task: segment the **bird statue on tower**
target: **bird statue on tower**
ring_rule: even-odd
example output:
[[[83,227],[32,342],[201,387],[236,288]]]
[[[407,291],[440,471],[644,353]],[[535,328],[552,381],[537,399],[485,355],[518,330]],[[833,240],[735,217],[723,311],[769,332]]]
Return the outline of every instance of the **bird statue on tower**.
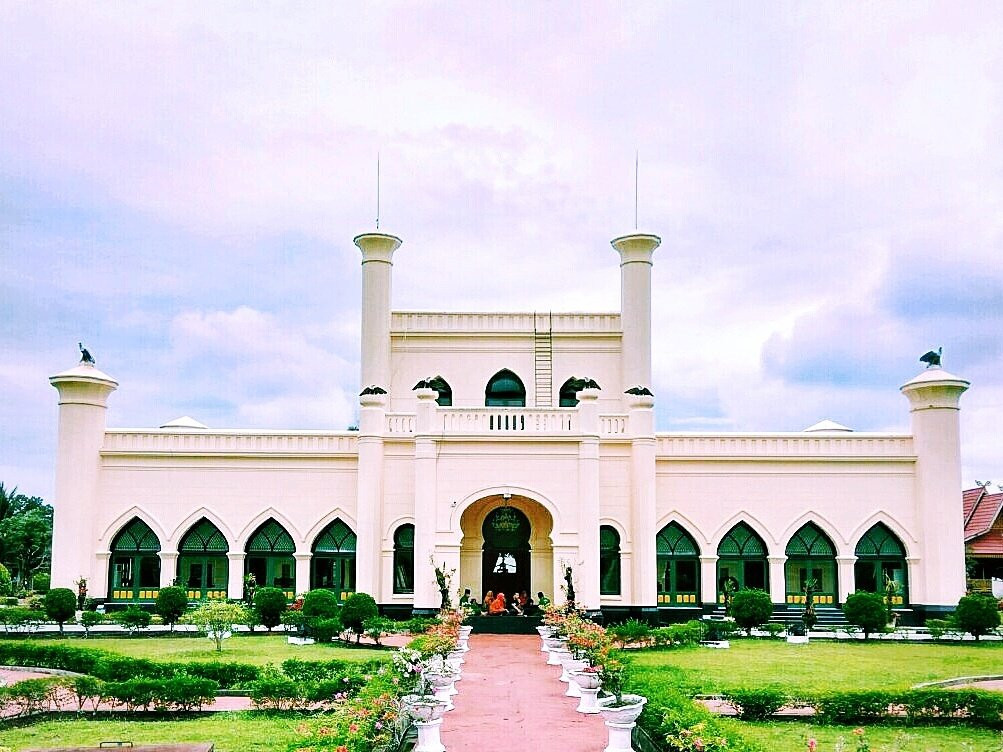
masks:
[[[93,365],[95,364],[95,360],[88,350],[83,346],[82,342],[78,342],[78,346],[80,350],[81,354],[81,358],[80,362],[83,363]]]
[[[929,351],[922,356],[919,361],[927,364],[927,368],[936,367],[940,367],[942,362],[942,347],[938,347],[938,351]]]

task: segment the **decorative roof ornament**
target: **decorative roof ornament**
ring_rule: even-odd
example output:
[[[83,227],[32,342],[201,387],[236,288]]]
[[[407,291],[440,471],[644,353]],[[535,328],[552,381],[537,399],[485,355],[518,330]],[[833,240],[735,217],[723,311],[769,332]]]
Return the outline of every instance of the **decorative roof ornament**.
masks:
[[[587,389],[593,389],[602,390],[601,386],[593,379],[586,377],[581,378],[573,377],[569,381],[569,385],[573,391],[578,392]]]
[[[942,347],[938,347],[938,351],[929,351],[919,358],[920,362],[923,362],[927,364],[926,368],[939,368],[942,364]]]
[[[628,394],[638,396],[654,396],[650,389],[647,387],[638,385],[625,390],[625,394]]]
[[[82,342],[78,342],[78,346],[81,353],[80,363],[95,365],[96,361],[88,350],[88,349],[83,346]]]
[[[359,396],[372,395],[379,395],[389,393],[385,389],[377,385],[372,385],[365,388],[361,391]]]

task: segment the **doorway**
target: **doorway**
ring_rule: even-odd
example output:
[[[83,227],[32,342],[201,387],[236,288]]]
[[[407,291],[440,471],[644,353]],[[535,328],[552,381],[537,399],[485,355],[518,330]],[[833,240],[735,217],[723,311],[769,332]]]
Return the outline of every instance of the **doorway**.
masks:
[[[483,543],[482,564],[482,580],[484,591],[503,592],[511,602],[511,595],[524,591],[531,592],[531,551],[530,542],[531,528],[528,518],[519,510],[509,506],[502,506],[487,514],[482,527]]]

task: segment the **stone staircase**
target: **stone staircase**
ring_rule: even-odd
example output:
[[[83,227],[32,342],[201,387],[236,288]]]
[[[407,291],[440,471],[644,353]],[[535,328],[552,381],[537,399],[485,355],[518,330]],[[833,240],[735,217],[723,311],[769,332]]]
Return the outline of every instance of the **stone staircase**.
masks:
[[[841,609],[829,606],[823,607],[815,606],[817,621],[816,626],[831,629],[845,626],[848,624]],[[775,605],[770,621],[772,623],[787,624],[801,621],[802,606]],[[720,606],[704,618],[717,620],[725,618],[724,608]]]

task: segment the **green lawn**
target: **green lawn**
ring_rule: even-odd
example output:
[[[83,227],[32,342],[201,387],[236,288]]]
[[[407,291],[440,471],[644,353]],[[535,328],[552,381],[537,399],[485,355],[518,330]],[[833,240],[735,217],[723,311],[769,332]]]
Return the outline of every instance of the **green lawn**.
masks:
[[[963,644],[913,644],[878,642],[873,643],[816,641],[808,645],[789,645],[784,641],[733,639],[728,650],[700,648],[639,652],[633,655],[634,669],[645,682],[678,683],[683,689],[696,692],[711,692],[727,687],[777,684],[799,689],[889,689],[908,688],[918,683],[971,675],[1003,674],[1003,643]]]
[[[296,646],[288,644],[286,636],[276,636],[233,637],[225,641],[222,653],[217,653],[212,642],[205,637],[174,637],[168,638],[146,637],[124,638],[74,638],[46,640],[44,644],[64,644],[82,648],[92,648],[134,657],[165,661],[185,662],[190,661],[217,661],[263,665],[267,663],[278,664],[287,659],[294,658],[305,660],[326,660],[337,659],[361,662],[376,658],[389,659],[390,653],[386,651],[332,645],[316,645]]]
[[[23,727],[0,730],[0,746],[19,750],[34,747],[95,746],[104,741],[131,741],[137,744],[163,742],[178,743],[210,741],[214,743],[216,752],[272,752],[285,750],[288,744],[301,736],[295,729],[304,721],[296,716],[269,715],[260,713],[222,713],[216,715],[185,720],[138,721],[116,720],[91,720],[72,718],[46,721]]]
[[[1003,739],[998,731],[960,726],[944,727],[914,727],[867,725],[863,739],[870,745],[871,752],[1000,752],[1003,748]],[[817,752],[834,752],[842,748],[846,752],[856,752],[858,739],[850,726],[816,726],[795,722],[749,723],[727,719],[724,724],[751,741],[757,742],[768,752],[806,752],[808,737],[818,741]]]

